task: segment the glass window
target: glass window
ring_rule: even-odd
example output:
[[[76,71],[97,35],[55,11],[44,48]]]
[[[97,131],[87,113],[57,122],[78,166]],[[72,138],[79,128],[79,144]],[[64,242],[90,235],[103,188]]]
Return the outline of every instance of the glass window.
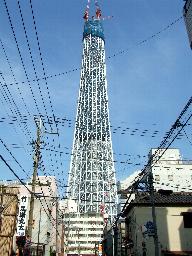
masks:
[[[183,212],[182,214],[183,216],[184,228],[192,228],[192,212]]]
[[[160,176],[159,175],[155,175],[155,181],[160,181]]]
[[[168,175],[168,179],[169,181],[173,181],[173,175]]]

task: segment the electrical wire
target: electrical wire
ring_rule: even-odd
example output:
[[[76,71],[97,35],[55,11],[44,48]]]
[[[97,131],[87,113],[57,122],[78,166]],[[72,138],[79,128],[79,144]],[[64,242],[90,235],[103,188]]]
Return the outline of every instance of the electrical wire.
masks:
[[[24,31],[25,37],[27,44],[29,54],[35,76],[36,79],[38,79],[37,74],[37,72],[34,60],[32,53],[31,47],[29,41],[29,39],[26,28],[24,21],[24,20],[21,8],[20,1],[18,0],[17,2],[18,6],[21,19],[22,25]],[[40,93],[42,104],[43,102],[43,106],[47,117],[48,119],[48,113],[47,109],[45,105],[45,101],[43,97],[42,91],[39,81],[37,81],[38,89]],[[49,122],[50,126],[51,130],[52,130],[51,124]]]
[[[183,130],[185,135],[190,145],[192,146],[192,143],[189,138],[184,128]]]
[[[24,62],[21,52],[18,41],[16,35],[12,21],[8,7],[6,0],[3,0],[5,8],[8,18],[11,29],[14,39],[17,49],[22,65],[27,81],[28,85],[29,85],[30,91],[32,95],[33,100],[39,114],[40,116],[40,110],[36,100],[35,95],[32,88],[28,74]],[[31,113],[29,113],[30,115],[31,117]]]
[[[33,9],[32,0],[29,0],[31,12],[32,14],[32,18],[35,31],[36,39],[38,47],[39,57],[40,55],[41,64],[43,72],[43,75],[45,79],[46,87],[47,92],[50,106],[51,106],[51,110],[56,127],[57,129],[57,123],[55,121],[55,116],[53,108],[53,106],[51,98],[49,89],[47,80],[46,78],[45,67],[42,55],[40,43],[38,34],[37,27],[35,19],[34,11]]]
[[[5,58],[8,64],[8,66],[12,75],[14,81],[16,84],[16,79],[15,75],[13,71],[13,69],[11,65],[11,63],[8,57],[8,55],[5,49],[5,47],[1,39],[0,38],[0,43],[3,50],[3,52],[5,56]],[[30,116],[30,114],[25,101],[22,95],[20,88],[17,86],[17,91],[18,89],[19,95],[20,95],[26,110],[29,116]],[[6,84],[6,80],[5,82],[4,80],[5,84],[4,86],[6,86],[7,82]]]
[[[154,184],[165,186],[169,188],[173,188],[177,190],[180,189],[180,191],[184,190],[188,190],[185,192],[190,191],[192,191],[192,187],[191,189],[187,187],[184,187],[181,185],[176,186],[178,185],[172,185],[170,184],[168,185],[162,182],[155,181]]]
[[[40,197],[39,197],[29,189],[23,181],[16,173],[7,162],[0,153],[0,158],[9,169],[13,174],[20,182],[27,190],[30,194],[32,194],[38,199],[39,199],[44,210],[44,211],[50,220],[52,224],[53,224],[51,219],[50,218],[50,217],[43,205],[41,201]],[[56,232],[58,233],[59,237],[60,235],[57,230],[54,224],[53,226],[56,230]]]
[[[4,85],[0,82],[2,88],[5,93],[8,100],[9,100],[10,104],[13,108],[17,116],[18,114],[21,122],[24,120],[22,120],[22,116],[18,106],[17,105],[13,97],[13,96],[8,87],[6,84],[6,81],[1,71],[0,74],[0,75],[4,83]],[[25,130],[27,131],[27,135],[30,136],[30,134],[27,127],[25,127],[24,131],[22,128],[22,130],[25,134]]]
[[[1,81],[0,84],[2,89],[0,89],[0,92],[3,97],[4,100],[6,104],[4,105],[9,106],[10,111],[12,115],[16,115],[16,117],[18,113],[17,112],[14,107],[13,108],[12,102],[6,90],[5,91],[5,87],[3,87]],[[26,134],[26,132],[22,127],[20,123],[18,125],[20,128],[23,134],[25,134],[25,136],[28,136],[28,134]]]
[[[166,135],[158,148],[155,152],[149,159],[147,163],[142,170],[136,177],[130,187],[126,190],[130,195],[137,189],[139,182],[141,182],[144,177],[148,176],[148,173],[151,168],[159,161],[166,151],[171,145],[184,128],[188,123],[192,116],[191,112],[184,122],[183,124],[182,119],[186,114],[189,108],[192,104],[192,97],[190,97],[190,98],[173,125],[172,126],[170,130],[166,134]],[[112,226],[113,227],[117,222],[120,217],[123,213],[127,206],[129,202],[127,200],[121,212],[114,222]]]
[[[17,2],[21,19],[24,32],[26,41],[27,42],[28,50],[32,64],[36,79],[38,79],[37,74],[37,73],[34,61],[32,54],[31,48],[30,46],[29,39],[24,21],[22,12],[20,2],[19,0]],[[32,12],[33,22],[35,30],[36,38],[38,46],[39,56],[40,54],[41,65],[43,70],[44,76],[46,75],[45,72],[45,70],[41,52],[39,40],[36,26],[34,14],[31,0],[30,3],[30,7]],[[48,117],[48,113],[46,108],[44,99],[42,93],[42,92],[39,81],[38,83],[37,81],[39,92],[40,90],[41,101],[42,99],[44,109],[51,129],[51,133],[53,130],[51,124],[49,121]],[[53,117],[57,130],[58,130],[58,125],[56,121],[55,123],[55,117],[54,113],[51,99],[48,86],[47,80],[45,80],[47,92],[48,92],[49,104],[50,104]],[[54,143],[54,139],[53,137],[53,141]],[[59,146],[60,148],[60,143]],[[57,159],[56,162],[57,164]]]
[[[48,82],[46,78],[45,67],[42,55],[40,44],[37,28],[36,22],[35,20],[35,16],[33,8],[32,2],[33,1],[29,0],[30,4],[30,7],[32,15],[33,23],[35,31],[36,39],[38,47],[39,57],[40,55],[41,64],[43,72],[43,74],[45,78],[46,88],[48,96],[50,107],[51,105],[51,111],[53,116],[53,120],[55,124],[57,130],[58,140],[59,140],[58,123],[57,125],[56,119],[53,108],[53,106],[52,102],[48,85]],[[60,143],[59,141],[58,147],[60,149],[61,146]],[[63,166],[62,162],[60,162],[61,168],[63,168]],[[53,137],[53,139],[53,144],[55,141]],[[60,157],[61,159],[61,155],[60,153]],[[56,158],[56,153],[55,156]],[[58,166],[57,169],[58,171]],[[56,162],[57,164],[57,161]]]
[[[129,48],[122,50],[118,51],[118,52],[111,55],[106,58],[107,59],[112,59],[117,56],[122,55],[128,52],[132,49],[136,48],[148,42],[157,37],[161,34],[166,31],[172,27],[177,23],[183,19],[183,16],[181,16],[179,17],[170,23],[162,29],[148,37],[136,43],[135,44],[135,45]],[[57,74],[49,75],[48,75],[44,77],[40,77],[37,79],[33,79],[29,81],[31,82],[36,82],[40,80],[45,80],[53,78],[58,77],[65,75],[81,70],[81,68],[76,68],[63,72]],[[17,84],[21,83],[22,84],[29,82],[27,81],[20,81],[22,82],[17,82]],[[16,83],[12,82],[14,83],[10,83],[7,85],[13,85]]]
[[[30,194],[34,194],[35,195],[25,184],[21,178],[20,180],[20,178],[16,173],[6,161],[0,153],[0,157],[1,159],[13,174],[20,182],[28,191]]]
[[[28,179],[30,179],[30,178],[24,169],[14,156],[11,152],[7,146],[0,137],[0,142],[2,143],[6,150],[7,150],[14,160],[19,166],[23,172],[27,175]],[[45,201],[46,204],[48,209],[49,209],[46,199],[44,195],[44,193],[41,186],[40,186],[42,193],[44,197]],[[48,187],[48,188],[50,192],[51,195],[50,187]],[[39,179],[39,185],[40,183],[41,185],[40,181]],[[37,175],[38,179],[40,178],[38,177]]]
[[[19,166],[23,172],[27,175],[28,178],[30,178],[27,173],[17,160],[7,146],[1,138],[0,137],[0,141],[11,156],[14,160]]]

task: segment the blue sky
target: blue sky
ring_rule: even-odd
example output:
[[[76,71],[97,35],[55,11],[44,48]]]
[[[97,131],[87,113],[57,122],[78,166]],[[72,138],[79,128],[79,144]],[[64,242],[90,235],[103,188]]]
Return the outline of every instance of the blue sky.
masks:
[[[131,173],[144,165],[148,153],[151,147],[157,147],[165,133],[172,125],[191,95],[192,67],[192,56],[183,19],[154,38],[138,46],[138,43],[156,33],[181,16],[184,2],[180,0],[169,1],[165,0],[156,1],[148,0],[99,0],[103,16],[113,15],[112,19],[104,21],[104,25],[106,41],[106,56],[111,56],[124,49],[125,52],[107,60],[107,73],[110,115],[112,130],[113,149],[115,154],[117,179],[124,179]],[[69,71],[80,68],[82,52],[83,15],[87,2],[83,0],[48,0],[34,0],[32,1],[44,65],[47,76]],[[55,115],[60,118],[66,118],[64,126],[59,125],[60,136],[59,143],[57,136],[44,134],[43,140],[56,147],[60,142],[62,154],[42,150],[46,173],[54,174],[53,169],[56,171],[56,175],[66,184],[69,167],[73,136],[79,86],[80,70],[58,76],[47,80]],[[11,119],[10,102],[6,102],[0,93],[0,118],[5,117],[5,121],[0,123],[1,137],[29,175],[33,169],[32,151],[29,140],[20,129],[18,122],[14,121],[15,125],[9,124]],[[3,43],[17,82],[26,81],[26,77],[22,66],[10,26],[3,0],[0,1],[0,20],[1,26],[0,37]],[[16,0],[6,0],[23,60],[30,80],[35,78]],[[8,87],[22,115],[28,115],[21,98],[20,91],[30,113],[27,123],[32,138],[36,137],[35,125],[32,116],[38,114],[27,82],[9,86]],[[40,60],[30,6],[28,0],[20,0],[21,8],[38,77],[43,77],[43,72]],[[40,79],[39,86],[35,81],[30,84],[41,112],[45,114],[44,108],[38,88],[40,86],[48,114],[52,116],[52,110],[50,106],[45,82]],[[173,147],[179,147],[184,158],[191,159],[190,131],[186,140],[185,136],[173,143]],[[2,49],[0,46],[0,59],[1,71],[7,84],[13,83],[14,81]],[[0,152],[21,177],[26,178],[25,174],[12,159],[1,144]],[[0,179],[12,179],[13,175],[2,163]],[[94,7],[94,1],[91,0],[91,11]],[[22,148],[15,148],[13,144]],[[121,163],[126,161],[130,164]]]

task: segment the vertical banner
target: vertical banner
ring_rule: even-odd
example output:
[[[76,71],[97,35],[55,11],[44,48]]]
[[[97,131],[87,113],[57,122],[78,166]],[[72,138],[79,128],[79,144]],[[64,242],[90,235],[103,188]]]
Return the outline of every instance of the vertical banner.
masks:
[[[17,232],[16,236],[25,236],[26,222],[27,222],[26,218],[27,214],[28,198],[28,196],[26,195],[20,195],[19,214],[18,212]]]

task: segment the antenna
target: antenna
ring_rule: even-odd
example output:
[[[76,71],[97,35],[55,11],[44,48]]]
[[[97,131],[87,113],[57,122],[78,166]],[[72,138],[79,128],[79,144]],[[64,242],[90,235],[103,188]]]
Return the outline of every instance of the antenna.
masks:
[[[96,18],[99,19],[104,20],[102,21],[107,20],[113,18],[113,16],[108,16],[101,18],[102,14],[101,13],[101,9],[99,5],[98,0],[95,0],[96,12]]]
[[[108,20],[112,18],[113,18],[113,16],[109,16],[103,17],[101,19],[102,14],[101,12],[101,8],[100,8],[98,0],[93,1],[95,2],[96,12],[95,11],[96,17],[96,19],[99,20]],[[85,20],[86,21],[90,20],[89,19],[90,3],[91,0],[87,0],[87,4],[85,12],[83,17]],[[92,15],[93,20],[95,19],[94,15],[93,17]]]
[[[87,4],[85,12],[83,18],[87,21],[88,21],[89,15],[89,10],[90,6],[89,8],[90,2],[90,0],[87,0]]]

